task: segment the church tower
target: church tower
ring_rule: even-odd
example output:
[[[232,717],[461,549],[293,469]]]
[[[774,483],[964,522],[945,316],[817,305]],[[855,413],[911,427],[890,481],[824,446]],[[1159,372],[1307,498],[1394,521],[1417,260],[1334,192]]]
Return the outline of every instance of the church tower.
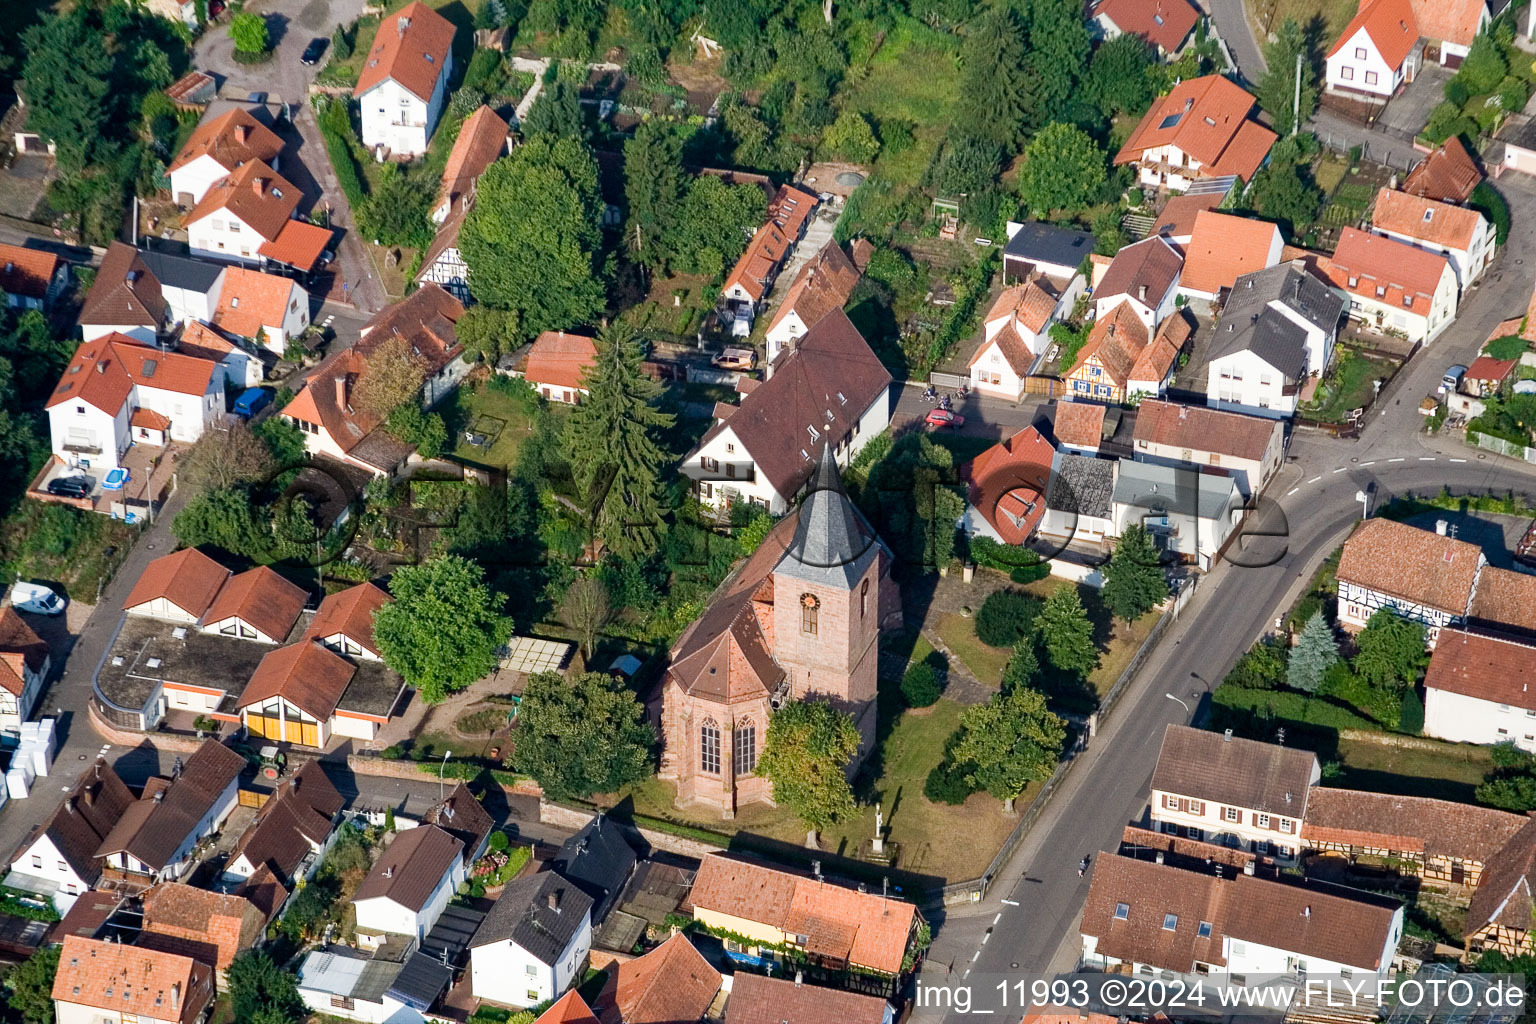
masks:
[[[825,445],[786,551],[773,572],[774,658],[786,673],[790,696],[796,700],[811,695],[826,697],[853,714],[867,740],[873,740],[882,585],[891,586],[889,579],[881,579],[882,548],[873,530],[843,490],[831,445]]]

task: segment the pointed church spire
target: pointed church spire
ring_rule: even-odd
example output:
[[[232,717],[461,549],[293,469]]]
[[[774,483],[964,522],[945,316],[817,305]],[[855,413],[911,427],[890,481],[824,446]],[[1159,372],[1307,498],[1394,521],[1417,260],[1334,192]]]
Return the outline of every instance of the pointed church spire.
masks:
[[[805,499],[801,506],[795,532],[784,561],[779,568],[783,572],[792,562],[811,570],[822,570],[844,576],[846,582],[856,577],[855,567],[874,546],[875,536],[844,490],[831,443],[826,443],[823,447]]]

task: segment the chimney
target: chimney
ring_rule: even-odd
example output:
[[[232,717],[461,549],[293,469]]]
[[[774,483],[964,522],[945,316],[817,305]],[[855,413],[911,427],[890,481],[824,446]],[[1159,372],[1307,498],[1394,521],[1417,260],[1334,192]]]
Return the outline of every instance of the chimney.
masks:
[[[1243,873],[1249,876],[1253,876],[1255,872],[1254,860],[1250,859],[1244,862],[1243,869]]]
[[[98,360],[95,366],[96,372],[99,374],[104,374],[106,366],[107,365],[105,360]]]
[[[1448,531],[1448,522],[1444,519],[1437,519],[1435,526],[1435,532],[1441,536],[1446,536]]]
[[[1165,852],[1161,850],[1155,851],[1155,863],[1161,865],[1165,863]]]
[[[795,976],[794,983],[797,989],[803,985],[803,971],[797,969]]]
[[[397,33],[402,39],[410,26],[411,22],[409,17],[401,17],[397,19]]]
[[[819,881],[821,880],[821,860],[812,860],[812,872],[815,879]]]
[[[1147,286],[1143,284],[1139,286],[1138,291],[1139,299],[1145,303],[1147,296]]]
[[[244,124],[235,125],[235,135],[237,142],[243,145],[247,143],[249,139],[249,126]]]
[[[335,394],[337,406],[344,410],[348,407],[347,397],[347,381],[345,375],[334,378]]]
[[[181,999],[181,985],[179,981],[173,983],[171,987],[171,1007],[173,1011],[179,1012]]]
[[[164,789],[158,791],[154,794],[153,799],[154,803],[158,804],[163,802],[164,794]]]
[[[384,870],[383,875],[386,879],[394,877],[394,869],[393,865],[389,865]]]
[[[1311,910],[1310,906],[1306,906],[1303,911],[1303,918],[1310,918],[1311,914]]]
[[[83,801],[88,808],[93,805],[94,799],[95,786],[88,786],[83,789],[82,795]]]
[[[550,891],[547,897],[547,904],[549,909],[556,912],[560,911],[560,891],[556,889]]]
[[[75,799],[71,797],[65,800],[64,806],[67,812],[71,815],[75,813]]]
[[[259,176],[252,178],[252,185],[254,193],[259,196],[263,195],[265,192],[267,181],[265,178]]]
[[[1233,735],[1233,730],[1229,728],[1224,731],[1224,741],[1228,742],[1232,739]]]

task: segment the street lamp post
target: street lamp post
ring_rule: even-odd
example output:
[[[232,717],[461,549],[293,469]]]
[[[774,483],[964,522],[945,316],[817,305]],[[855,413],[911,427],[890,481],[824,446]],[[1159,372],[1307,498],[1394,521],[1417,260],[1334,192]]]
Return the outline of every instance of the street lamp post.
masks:
[[[440,783],[440,802],[444,797],[444,786],[443,773],[446,765],[446,761],[451,757],[451,750],[446,750],[440,765],[439,777]]]
[[[1170,692],[1165,693],[1165,697],[1178,703],[1184,708],[1186,712],[1192,714],[1192,710],[1187,703]]]
[[[1358,489],[1354,499],[1362,504],[1362,518],[1369,518],[1369,495],[1365,489]]]

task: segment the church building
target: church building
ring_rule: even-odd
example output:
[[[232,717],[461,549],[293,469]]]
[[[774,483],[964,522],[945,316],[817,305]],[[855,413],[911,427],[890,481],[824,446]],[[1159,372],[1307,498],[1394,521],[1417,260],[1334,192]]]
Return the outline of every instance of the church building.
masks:
[[[663,688],[661,777],[676,782],[678,805],[712,808],[729,819],[743,803],[771,802],[771,782],[754,773],[771,714],[786,701],[810,697],[828,700],[852,714],[863,738],[860,761],[874,743],[879,632],[901,625],[900,593],[891,577],[891,554],[843,491],[831,447],[824,445],[808,494],[798,509],[782,519],[718,592],[714,601],[673,646]]]

